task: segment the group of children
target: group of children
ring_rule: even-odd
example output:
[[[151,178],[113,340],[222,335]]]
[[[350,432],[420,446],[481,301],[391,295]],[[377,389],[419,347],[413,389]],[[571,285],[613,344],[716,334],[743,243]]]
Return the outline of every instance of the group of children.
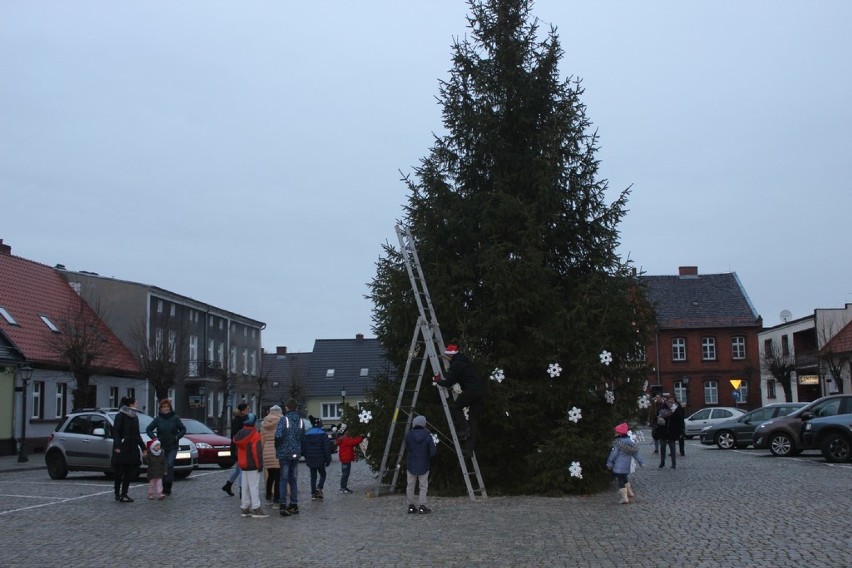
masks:
[[[318,418],[310,417],[312,427],[306,433],[295,413],[292,418],[294,435],[285,441],[287,431],[291,426],[289,416],[282,416],[275,434],[276,460],[274,465],[280,467],[281,490],[276,505],[282,517],[298,514],[298,490],[296,480],[296,471],[299,455],[303,456],[310,471],[311,500],[322,500],[327,467],[331,464],[331,441]],[[269,517],[260,506],[260,483],[264,468],[264,438],[257,426],[257,417],[249,412],[244,419],[242,428],[232,436],[237,454],[237,466],[241,471],[241,516],[257,518]],[[431,459],[436,455],[437,449],[433,438],[426,428],[426,418],[420,415],[413,419],[412,426],[406,437],[407,457],[407,487],[408,513],[427,514],[431,512],[427,502],[428,480]],[[364,440],[363,435],[351,436],[342,424],[333,443],[338,447],[338,458],[341,464],[340,494],[352,494],[348,484],[352,464],[356,458],[356,449]],[[419,484],[418,504],[415,506],[415,492]],[[295,411],[295,406],[291,409],[287,404],[288,414]],[[267,487],[267,500],[271,496]],[[276,469],[269,466],[269,471]]]

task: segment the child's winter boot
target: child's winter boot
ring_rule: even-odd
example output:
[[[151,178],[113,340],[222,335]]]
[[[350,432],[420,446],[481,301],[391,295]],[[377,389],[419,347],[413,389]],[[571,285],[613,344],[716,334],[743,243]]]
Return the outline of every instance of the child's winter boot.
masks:
[[[621,504],[628,504],[629,502],[628,497],[628,493],[626,488],[622,488],[618,490],[621,498],[619,502]]]
[[[626,483],[625,486],[626,491],[627,489],[627,494],[629,498],[634,498],[635,496],[634,491],[633,493],[632,487],[630,483]]]

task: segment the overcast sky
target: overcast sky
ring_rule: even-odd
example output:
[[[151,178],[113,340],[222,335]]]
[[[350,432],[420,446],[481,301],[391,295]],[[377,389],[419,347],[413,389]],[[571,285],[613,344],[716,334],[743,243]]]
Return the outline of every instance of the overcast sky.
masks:
[[[310,351],[314,340],[372,335],[368,289],[383,242],[397,243],[394,226],[408,197],[399,172],[411,173],[442,128],[436,97],[439,79],[448,78],[452,39],[466,34],[467,5],[459,0],[143,2],[0,0],[0,236],[16,256],[153,285],[265,322],[263,347]],[[545,25],[556,25],[565,53],[562,75],[582,77],[588,114],[600,135],[601,174],[614,194],[633,184],[628,213],[621,227],[622,253],[648,274],[676,274],[680,265],[698,265],[700,273],[736,272],[766,326],[778,324],[780,310],[789,309],[795,318],[852,301],[852,263],[848,254],[852,169],[852,1],[650,2],[539,0],[532,11]]]

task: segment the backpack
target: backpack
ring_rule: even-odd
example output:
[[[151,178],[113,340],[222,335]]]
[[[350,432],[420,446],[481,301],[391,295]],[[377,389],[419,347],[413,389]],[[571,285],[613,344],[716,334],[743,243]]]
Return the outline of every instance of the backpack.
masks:
[[[302,444],[304,441],[304,429],[303,420],[301,417],[297,420],[290,420],[290,416],[286,415],[279,420],[275,435],[275,440],[276,454],[279,460],[296,459],[302,454]]]

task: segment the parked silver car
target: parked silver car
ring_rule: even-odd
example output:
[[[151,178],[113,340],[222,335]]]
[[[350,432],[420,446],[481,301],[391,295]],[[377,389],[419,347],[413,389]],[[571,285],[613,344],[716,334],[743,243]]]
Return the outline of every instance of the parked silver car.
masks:
[[[745,411],[732,407],[709,407],[698,411],[685,418],[684,422],[685,430],[685,437],[689,439],[700,434],[702,429],[707,426],[727,421],[745,414]]]
[[[68,414],[51,435],[45,451],[45,460],[49,476],[53,479],[64,479],[70,471],[99,471],[109,475],[113,473],[111,461],[113,450],[112,430],[118,409],[81,409]],[[198,450],[194,443],[184,437],[180,442],[175,464],[175,478],[187,478],[196,466],[198,459]],[[146,444],[150,439],[144,431],[153,419],[149,416],[138,412],[141,435]],[[147,470],[147,464],[143,462],[139,472]]]

